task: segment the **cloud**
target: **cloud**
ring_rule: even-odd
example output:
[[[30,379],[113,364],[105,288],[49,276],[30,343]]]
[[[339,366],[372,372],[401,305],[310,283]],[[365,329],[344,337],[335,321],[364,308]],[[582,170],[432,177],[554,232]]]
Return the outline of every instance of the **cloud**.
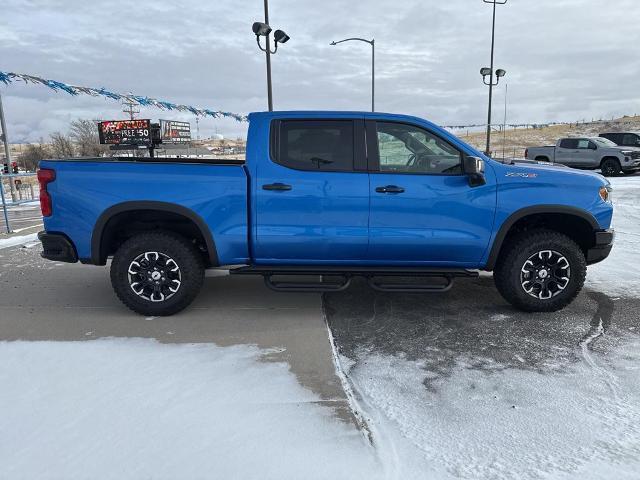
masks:
[[[0,69],[43,76],[74,84],[107,88],[188,104],[243,113],[266,109],[266,95],[264,57],[258,50],[249,26],[262,18],[262,0],[237,2],[232,0],[169,2],[154,0],[95,2],[80,1],[10,0],[5,2],[0,37]],[[420,1],[270,0],[270,24],[285,30],[292,38],[273,58],[274,100],[276,109],[368,110],[370,103],[370,46],[354,42],[329,47],[329,41],[358,35],[376,40],[376,109],[417,115],[442,124],[481,123],[486,120],[487,88],[482,84],[478,68],[489,64],[491,8],[480,0]],[[598,0],[512,0],[497,9],[496,66],[507,70],[509,119],[520,123],[607,117],[640,112],[640,99],[636,89],[640,60],[632,51],[640,37],[633,14],[637,6],[633,0],[617,0],[614,8]],[[56,130],[65,131],[71,118],[121,118],[118,102],[69,96],[36,86],[1,86],[11,139],[34,141]],[[246,126],[228,120],[203,119],[199,125],[204,136],[216,130],[231,136],[244,135]],[[166,112],[143,108],[142,115],[155,119],[169,116]],[[504,91],[502,84],[496,90],[495,101],[502,106]],[[171,113],[171,117],[196,122],[192,115]]]

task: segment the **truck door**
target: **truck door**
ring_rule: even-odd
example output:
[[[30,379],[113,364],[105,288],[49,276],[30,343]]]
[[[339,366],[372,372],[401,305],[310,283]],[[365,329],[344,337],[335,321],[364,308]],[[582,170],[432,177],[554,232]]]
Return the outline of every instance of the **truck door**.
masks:
[[[366,121],[367,151],[370,164],[370,183],[371,205],[368,256],[370,260],[386,264],[442,265],[477,266],[489,244],[496,205],[496,179],[491,167],[486,168],[486,185],[471,188],[462,166],[463,152],[433,132],[413,124],[381,121]]]
[[[576,161],[574,165],[577,167],[594,167],[599,166],[600,163],[598,158],[596,158],[598,155],[598,148],[596,144],[592,141],[588,139],[579,139],[577,147]]]
[[[368,241],[369,197],[369,177],[366,167],[363,120],[338,118],[334,120],[320,119],[287,119],[271,121],[270,157],[258,162],[254,190],[256,214],[254,256],[258,264],[323,264],[356,262],[365,258]]]
[[[578,148],[578,139],[572,138],[564,138],[566,139],[561,139],[555,150],[555,162],[558,163],[569,166],[577,166],[577,162],[579,153]]]

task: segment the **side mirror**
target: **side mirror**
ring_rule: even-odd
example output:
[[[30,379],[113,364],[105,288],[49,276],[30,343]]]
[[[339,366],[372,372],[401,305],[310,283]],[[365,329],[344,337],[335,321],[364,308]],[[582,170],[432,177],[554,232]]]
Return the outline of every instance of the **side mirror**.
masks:
[[[486,181],[484,174],[484,160],[478,157],[466,156],[464,159],[464,171],[468,178],[469,184],[471,187],[475,187],[485,185]]]

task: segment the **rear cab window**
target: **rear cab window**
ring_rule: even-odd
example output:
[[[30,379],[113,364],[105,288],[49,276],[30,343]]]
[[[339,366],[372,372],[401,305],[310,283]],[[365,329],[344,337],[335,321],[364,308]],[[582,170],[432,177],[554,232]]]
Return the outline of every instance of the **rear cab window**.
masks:
[[[310,171],[324,171],[345,172],[354,170],[355,142],[354,127],[354,120],[281,120],[272,125],[272,143],[271,154],[273,161],[281,165],[292,169]]]
[[[560,148],[571,149],[577,149],[579,140],[577,139],[572,139],[568,138],[566,139],[562,139],[560,143]]]

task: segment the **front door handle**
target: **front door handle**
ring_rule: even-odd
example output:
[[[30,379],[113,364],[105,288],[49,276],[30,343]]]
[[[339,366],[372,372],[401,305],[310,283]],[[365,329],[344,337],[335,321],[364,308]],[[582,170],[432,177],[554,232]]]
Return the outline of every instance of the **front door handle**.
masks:
[[[274,183],[272,184],[266,184],[262,186],[263,191],[264,190],[273,191],[289,191],[293,188],[291,187],[293,186],[285,184],[281,183]]]
[[[404,188],[393,185],[388,185],[383,187],[378,187],[374,190],[378,193],[384,193],[397,194],[405,192]]]

